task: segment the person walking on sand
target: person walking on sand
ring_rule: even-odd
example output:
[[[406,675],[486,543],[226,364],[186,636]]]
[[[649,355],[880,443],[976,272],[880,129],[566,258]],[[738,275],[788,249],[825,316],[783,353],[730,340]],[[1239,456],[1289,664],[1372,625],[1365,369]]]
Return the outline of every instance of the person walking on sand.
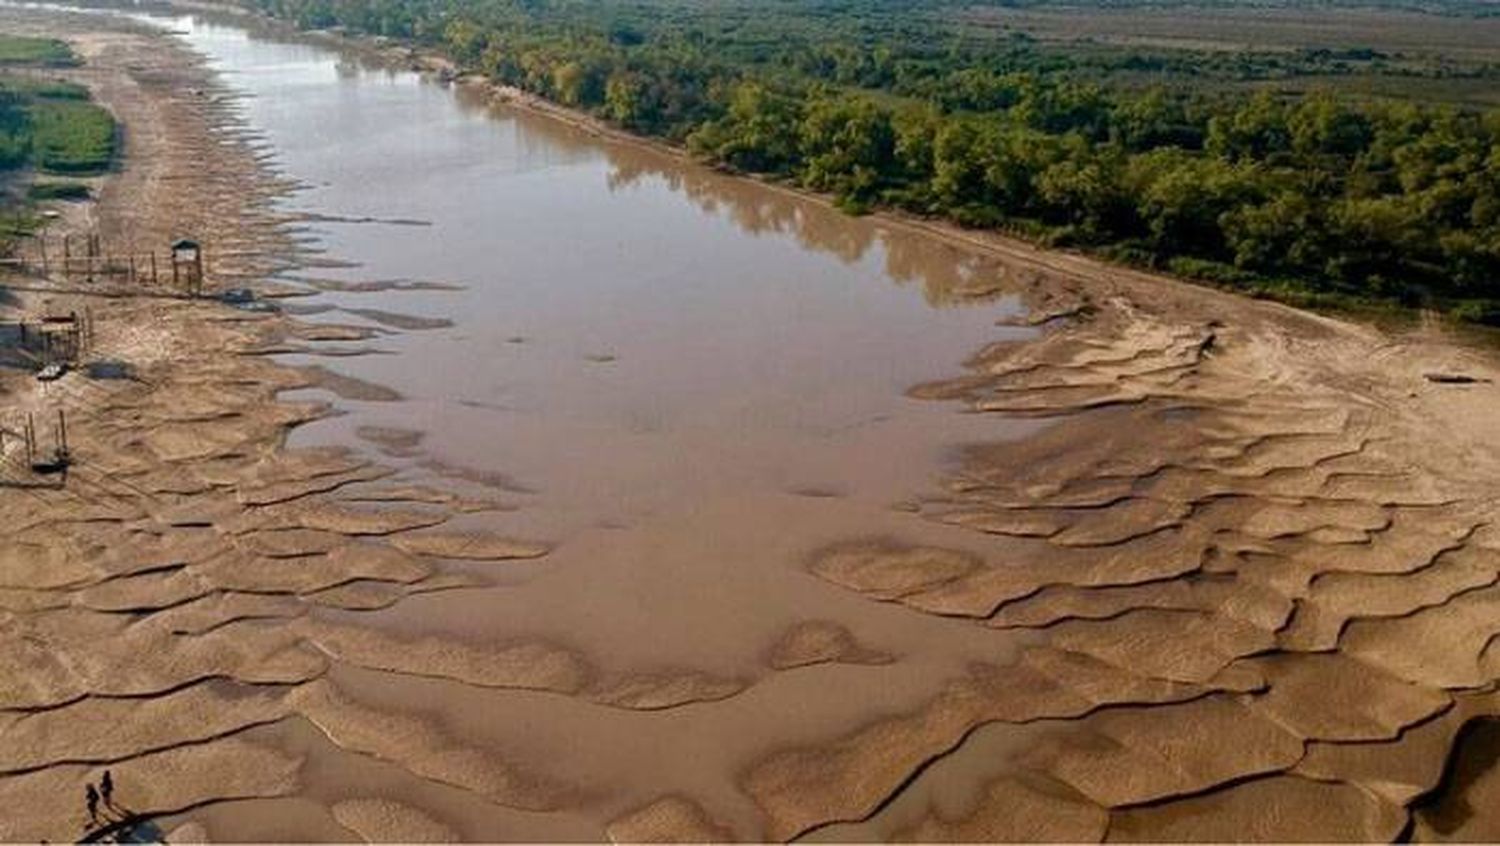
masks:
[[[100,796],[93,783],[91,782],[87,784],[85,793],[87,809],[89,816],[89,827],[91,828],[98,824],[98,807]]]
[[[100,791],[103,803],[108,809],[113,810],[117,809],[113,800],[113,790],[114,786],[111,774],[109,770],[105,770],[100,784]]]

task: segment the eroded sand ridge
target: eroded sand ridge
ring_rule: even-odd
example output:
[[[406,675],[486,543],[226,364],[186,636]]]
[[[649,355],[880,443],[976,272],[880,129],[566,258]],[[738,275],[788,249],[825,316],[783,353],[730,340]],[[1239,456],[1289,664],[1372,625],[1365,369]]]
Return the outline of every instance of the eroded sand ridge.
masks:
[[[738,794],[696,793],[642,759],[632,793],[507,750],[427,712],[366,701],[361,686],[429,684],[548,697],[603,724],[617,714],[697,717],[805,674],[899,668],[904,655],[832,614],[791,624],[754,669],[618,665],[551,638],[481,641],[370,626],[359,615],[417,595],[489,585],[487,566],[549,567],[553,541],[471,526],[470,514],[504,525],[509,492],[412,478],[350,449],[284,449],[287,429],[331,412],[323,402],[277,400],[278,392],[309,386],[377,402],[388,391],[317,367],[284,367],[271,352],[363,353],[337,345],[379,340],[369,328],[300,324],[281,314],[175,299],[24,292],[26,309],[92,308],[98,319],[98,355],[130,363],[133,380],[99,380],[77,372],[43,390],[23,373],[2,377],[14,411],[68,407],[77,466],[61,488],[8,472],[0,578],[5,739],[0,797],[35,812],[0,818],[5,839],[76,837],[83,782],[108,765],[132,809],[184,823],[202,808],[208,821],[296,807],[281,835],[441,841],[470,831],[438,807],[451,795],[521,821],[562,817],[617,840],[791,838],[865,820],[864,834],[926,840],[1390,839],[1400,834],[1495,836],[1483,805],[1500,783],[1478,764],[1427,813],[1410,810],[1438,787],[1453,748],[1463,758],[1496,710],[1500,532],[1494,525],[1493,385],[1428,379],[1435,372],[1495,378],[1493,362],[1433,332],[1397,335],[1010,247],[1037,336],[980,352],[967,375],[913,391],[986,414],[1050,420],[1038,435],[968,450],[945,492],[904,515],[966,538],[953,546],[918,541],[898,526],[885,538],[850,537],[810,556],[806,573],[855,597],[996,638],[995,661],[977,663],[913,707],[847,725],[812,725],[720,775]],[[107,181],[92,221],[109,240],[155,244],[187,230],[218,248],[217,282],[289,295],[265,276],[309,259],[273,200],[292,187],[265,171],[265,150],[240,121],[232,92],[179,46],[120,22],[6,11],[8,28],[65,27],[88,62],[76,73],[127,126],[127,165]],[[961,810],[904,801],[995,727],[1017,730]],[[419,788],[303,798],[332,753],[352,758]],[[361,435],[391,456],[410,454],[420,439],[403,430],[371,429]]]

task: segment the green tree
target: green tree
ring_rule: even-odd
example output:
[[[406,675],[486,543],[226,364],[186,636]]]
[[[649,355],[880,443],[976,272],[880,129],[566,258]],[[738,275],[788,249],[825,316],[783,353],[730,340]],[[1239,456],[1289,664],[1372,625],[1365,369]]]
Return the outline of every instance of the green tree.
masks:
[[[806,108],[799,131],[799,154],[803,163],[801,177],[803,184],[815,190],[834,192],[842,199],[864,203],[874,199],[886,175],[892,171],[895,158],[895,133],[889,113],[863,97],[845,97],[814,99]]]
[[[799,157],[801,104],[794,98],[772,90],[758,83],[747,82],[734,86],[727,112],[719,119],[701,127],[689,136],[689,147],[697,152],[742,170],[767,173],[789,173]]]
[[[1289,151],[1291,147],[1291,135],[1285,106],[1271,93],[1262,91],[1230,112],[1216,115],[1208,121],[1207,148],[1216,156],[1234,159],[1264,160],[1276,154]]]

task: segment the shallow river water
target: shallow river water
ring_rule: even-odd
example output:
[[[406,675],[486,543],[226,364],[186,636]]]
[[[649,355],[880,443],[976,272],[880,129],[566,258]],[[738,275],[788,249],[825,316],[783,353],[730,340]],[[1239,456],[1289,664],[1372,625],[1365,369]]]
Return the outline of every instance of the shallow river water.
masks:
[[[205,812],[217,835],[266,839],[341,835],[320,807],[349,795],[390,795],[417,806],[472,839],[597,838],[606,820],[670,791],[690,795],[745,836],[756,836],[756,815],[734,780],[758,756],[787,744],[831,737],[926,699],[973,660],[997,660],[1015,646],[1008,635],[866,601],[806,574],[807,556],[828,543],[880,536],[972,547],[977,541],[912,514],[905,504],[932,494],[955,448],[1024,433],[1028,427],[903,395],[915,382],[957,375],[969,354],[1024,330],[996,326],[1019,306],[1001,294],[979,303],[956,296],[959,285],[1005,278],[996,260],[747,181],[728,178],[649,149],[602,139],[551,118],[486,102],[480,91],[374,65],[326,46],[256,37],[236,27],[183,17],[167,22],[243,95],[244,117],[269,143],[278,171],[307,185],[283,206],[314,216],[300,234],[330,262],[288,275],[326,289],[291,305],[309,320],[371,326],[383,333],[368,344],[391,354],[338,358],[286,356],[391,389],[381,398],[331,398],[341,413],[293,433],[292,445],[348,444],[425,481],[436,479],[501,498],[515,510],[467,517],[470,523],[557,545],[540,561],[482,568],[495,587],[416,597],[359,620],[409,634],[435,634],[488,644],[535,637],[569,645],[613,673],[690,669],[759,681],[735,698],[656,712],[628,712],[546,694],[485,689],[339,667],[333,680],[362,703],[418,712],[453,736],[585,788],[579,809],[556,813],[513,812],[385,765],[341,753],[303,724],[275,726],[262,734],[309,754],[307,799],[231,804]],[[791,624],[832,619],[898,659],[885,667],[824,666],[770,674],[764,654]],[[381,455],[380,430],[401,430],[407,448]]]

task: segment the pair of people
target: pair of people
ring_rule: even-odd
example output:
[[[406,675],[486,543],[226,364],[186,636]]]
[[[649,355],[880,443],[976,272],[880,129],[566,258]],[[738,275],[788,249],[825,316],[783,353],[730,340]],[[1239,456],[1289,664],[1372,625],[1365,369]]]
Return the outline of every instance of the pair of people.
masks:
[[[91,782],[87,784],[85,794],[90,828],[97,826],[99,822],[99,811],[101,799],[106,809],[119,811],[113,800],[114,784],[109,770],[105,770],[98,788]]]

